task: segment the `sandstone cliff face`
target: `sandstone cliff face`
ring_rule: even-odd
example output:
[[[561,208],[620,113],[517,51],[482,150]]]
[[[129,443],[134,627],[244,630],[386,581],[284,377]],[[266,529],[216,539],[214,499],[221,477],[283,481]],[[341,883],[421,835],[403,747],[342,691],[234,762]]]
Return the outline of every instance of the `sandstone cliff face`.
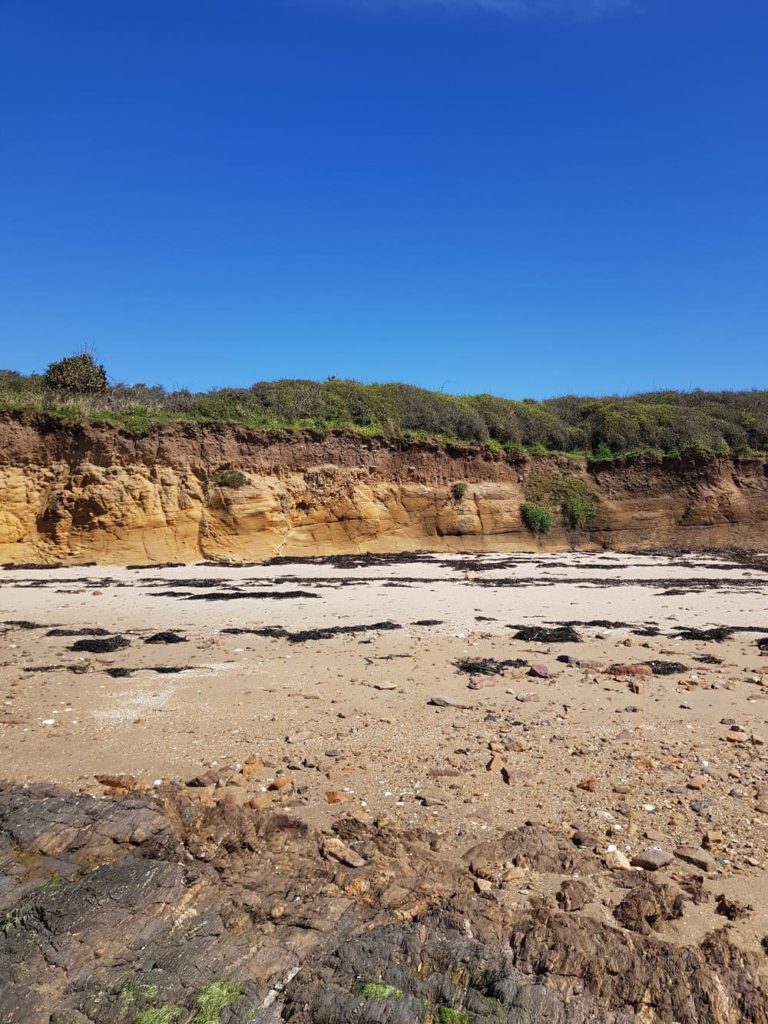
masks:
[[[654,464],[611,465],[597,470],[565,458],[516,459],[475,448],[455,448],[439,442],[371,439],[347,433],[318,438],[304,432],[275,438],[234,425],[172,424],[139,438],[106,424],[70,425],[41,418],[0,417],[0,562],[87,561],[115,563],[199,560],[203,558],[260,560],[271,556],[419,550],[523,550],[607,547],[619,550],[673,546],[692,548],[768,547],[768,466],[764,460],[691,460]],[[520,507],[532,476],[564,472],[584,478],[598,498],[596,517],[588,530],[575,532],[558,525],[545,539],[533,538],[521,522]],[[218,475],[227,470],[240,471],[247,479],[241,487],[222,486]],[[467,484],[460,501],[452,495],[453,483]]]

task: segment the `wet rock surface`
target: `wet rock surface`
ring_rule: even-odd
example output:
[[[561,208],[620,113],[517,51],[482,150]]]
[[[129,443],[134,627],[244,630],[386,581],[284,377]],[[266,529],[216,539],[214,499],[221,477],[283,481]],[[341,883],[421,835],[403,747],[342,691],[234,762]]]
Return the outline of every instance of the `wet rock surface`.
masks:
[[[0,786],[0,1018],[9,1024],[141,1024],[231,1021],[484,1021],[635,1024],[641,1021],[724,1024],[768,1021],[764,956],[738,950],[724,928],[713,929],[697,946],[674,945],[655,936],[657,923],[682,914],[689,897],[671,881],[659,883],[640,872],[619,901],[613,921],[582,912],[598,895],[608,875],[599,857],[549,829],[531,823],[472,849],[460,860],[445,855],[436,836],[423,829],[401,830],[349,816],[322,835],[288,816],[212,799],[210,786],[187,789],[177,784],[100,799],[47,785]],[[524,896],[533,878],[552,879],[558,900]],[[136,782],[118,778],[115,790]]]

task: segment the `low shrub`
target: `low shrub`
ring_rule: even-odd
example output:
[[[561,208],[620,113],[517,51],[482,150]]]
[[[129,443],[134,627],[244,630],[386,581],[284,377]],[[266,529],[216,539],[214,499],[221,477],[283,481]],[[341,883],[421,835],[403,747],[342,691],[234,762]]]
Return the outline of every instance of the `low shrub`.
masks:
[[[595,514],[597,499],[587,483],[581,478],[564,473],[540,473],[531,477],[526,488],[527,503],[547,509],[551,513],[559,511],[564,524],[572,529],[583,529],[591,523]]]
[[[521,507],[521,513],[522,519],[527,529],[534,534],[546,534],[550,532],[552,524],[552,516],[550,510],[543,506],[533,502],[526,502]]]
[[[107,379],[106,372],[103,366],[97,363],[89,353],[81,353],[51,363],[46,370],[43,378],[45,386],[55,391],[66,391],[81,394],[104,394],[107,390]]]
[[[249,482],[248,477],[240,471],[234,470],[226,470],[216,473],[213,479],[215,484],[222,488],[238,489],[246,486]]]
[[[559,501],[561,513],[567,525],[574,529],[584,529],[593,521],[595,514],[597,499],[586,483],[581,479],[574,477],[563,477],[558,483],[554,494]]]
[[[462,500],[466,492],[467,485],[461,481],[452,485],[451,492],[454,500],[458,502]]]

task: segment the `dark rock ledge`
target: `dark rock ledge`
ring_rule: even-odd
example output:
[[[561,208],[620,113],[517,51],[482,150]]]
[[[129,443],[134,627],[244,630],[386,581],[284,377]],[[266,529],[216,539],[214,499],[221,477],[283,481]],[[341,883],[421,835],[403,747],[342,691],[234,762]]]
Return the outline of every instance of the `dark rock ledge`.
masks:
[[[209,806],[179,786],[103,800],[42,785],[23,786],[0,785],[0,1020],[6,1024],[215,1024],[229,1021],[406,1024],[528,1024],[642,1024],[677,1021],[681,1024],[763,1024],[768,1021],[768,988],[760,955],[739,952],[721,927],[693,949],[668,943],[647,932],[647,912],[637,931],[624,903],[625,928],[578,911],[606,871],[599,858],[540,826],[528,825],[475,849],[462,863],[441,855],[431,834],[342,820],[333,835],[321,836],[287,817],[223,803]],[[499,871],[556,873],[565,879],[562,899],[506,900],[507,892],[493,887]],[[643,875],[639,906],[680,907]]]

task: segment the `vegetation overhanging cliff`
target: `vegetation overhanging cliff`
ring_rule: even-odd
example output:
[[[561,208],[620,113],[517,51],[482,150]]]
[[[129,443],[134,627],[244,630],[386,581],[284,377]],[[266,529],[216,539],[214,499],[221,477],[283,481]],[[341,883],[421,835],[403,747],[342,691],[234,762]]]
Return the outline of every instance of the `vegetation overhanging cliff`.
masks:
[[[109,421],[135,434],[146,434],[159,425],[172,422],[234,422],[257,429],[276,431],[310,429],[320,432],[344,429],[375,436],[430,436],[482,444],[492,450],[540,454],[546,451],[572,452],[600,461],[627,454],[643,454],[655,459],[692,452],[744,456],[768,452],[768,391],[725,392],[663,391],[628,396],[584,397],[570,395],[541,401],[504,399],[491,395],[450,395],[398,383],[365,384],[352,380],[282,380],[256,383],[252,387],[219,389],[197,394],[142,385],[108,384],[106,370],[85,353],[52,363],[44,375],[26,375],[0,370],[0,411],[41,413],[74,422]]]

